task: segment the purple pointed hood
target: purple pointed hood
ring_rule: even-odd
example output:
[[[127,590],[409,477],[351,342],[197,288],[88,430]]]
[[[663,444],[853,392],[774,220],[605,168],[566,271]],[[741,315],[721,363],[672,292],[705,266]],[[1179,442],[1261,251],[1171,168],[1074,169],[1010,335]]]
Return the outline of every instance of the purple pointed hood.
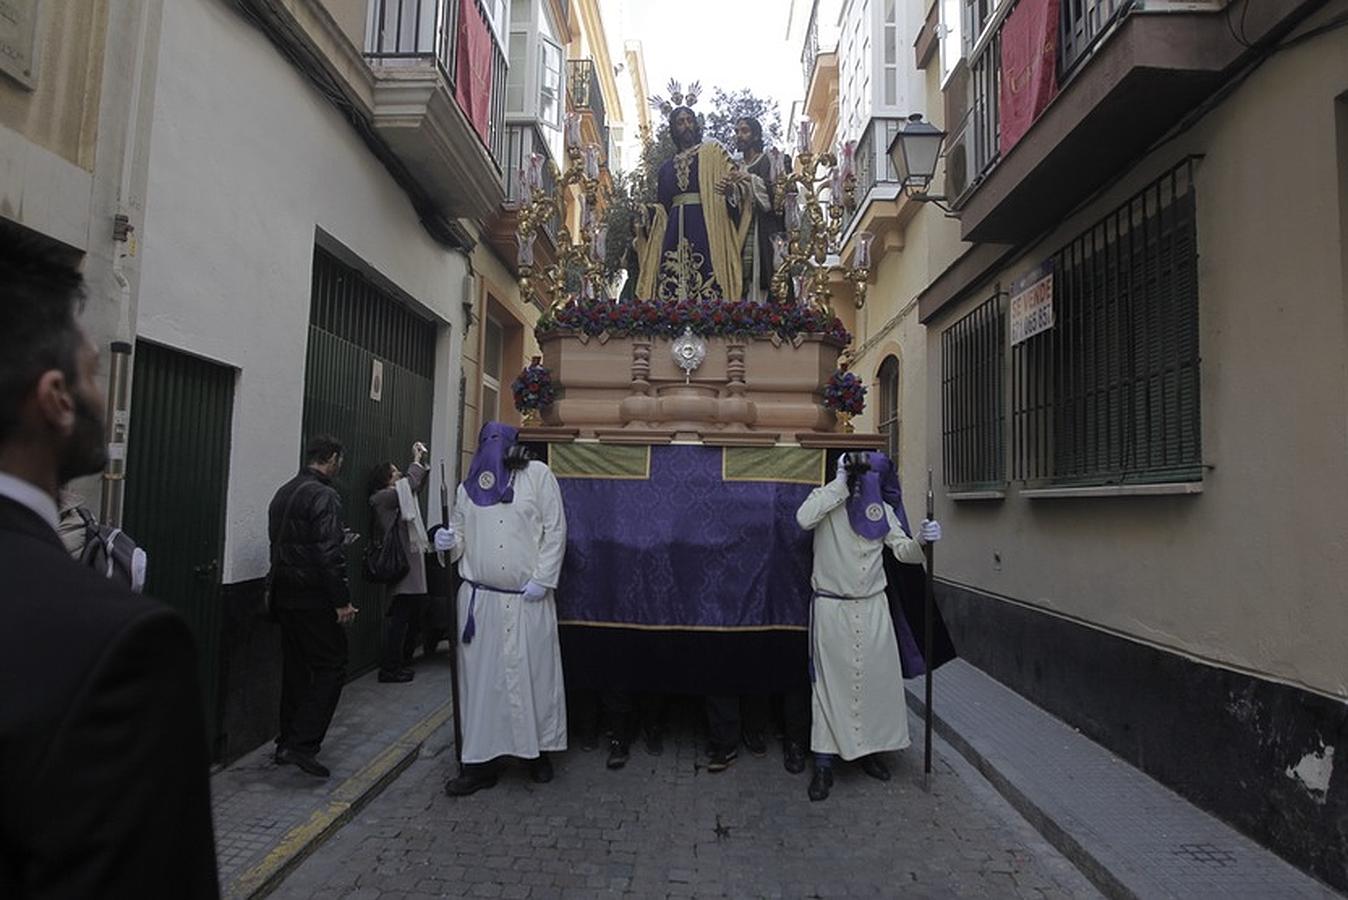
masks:
[[[884,502],[890,505],[906,535],[912,537],[912,532],[903,503],[900,482],[898,477],[896,464],[883,453],[871,453],[871,460],[872,468],[881,472],[881,492]]]
[[[471,500],[478,506],[490,506],[502,502],[513,502],[513,491],[505,461],[507,452],[516,442],[518,429],[498,422],[487,422],[480,430],[477,449],[464,484],[465,490]]]
[[[884,457],[879,454],[871,454],[870,470],[856,478],[855,486],[846,503],[847,514],[852,528],[859,536],[872,540],[882,539],[888,532],[889,528],[881,489],[882,473],[876,466],[876,456]]]

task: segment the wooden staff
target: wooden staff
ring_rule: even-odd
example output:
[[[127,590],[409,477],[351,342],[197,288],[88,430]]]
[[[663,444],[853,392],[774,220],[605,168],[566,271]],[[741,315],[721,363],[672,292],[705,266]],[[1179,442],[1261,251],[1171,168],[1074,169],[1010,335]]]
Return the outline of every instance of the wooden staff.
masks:
[[[457,608],[457,597],[452,589],[453,583],[452,577],[445,581],[450,587],[448,601],[449,639],[449,651],[451,667],[451,692],[454,751],[459,776],[463,774],[462,750],[462,727],[458,664],[458,653],[459,631]],[[448,528],[450,524],[448,491],[443,458],[440,462],[441,483],[440,488],[440,499],[442,528]],[[443,554],[440,555],[440,563],[442,567],[447,566]]]
[[[925,693],[924,737],[925,741],[924,762],[924,783],[928,780],[932,769],[933,695],[932,682],[934,630],[934,580],[933,576],[934,550],[932,542],[924,542],[923,547],[925,558],[924,639]],[[926,520],[934,519],[934,496],[932,482],[932,470],[929,466],[926,500]]]

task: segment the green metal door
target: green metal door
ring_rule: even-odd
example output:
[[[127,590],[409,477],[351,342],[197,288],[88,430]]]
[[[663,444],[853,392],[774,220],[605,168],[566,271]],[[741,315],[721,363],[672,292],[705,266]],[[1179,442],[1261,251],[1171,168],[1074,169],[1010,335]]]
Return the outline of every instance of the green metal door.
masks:
[[[146,592],[176,608],[188,620],[198,643],[208,730],[213,747],[217,730],[221,632],[220,588],[235,370],[142,340],[136,343],[126,478],[124,528],[146,551],[148,562]]]
[[[370,529],[366,482],[369,471],[377,462],[392,461],[401,469],[409,463],[411,445],[418,439],[430,445],[436,324],[421,318],[359,272],[316,247],[303,414],[303,438],[326,433],[338,438],[346,448],[343,468],[337,479],[348,527],[364,536],[347,551],[354,605],[363,610],[349,632],[349,670],[355,675],[377,664],[385,601],[384,589],[361,580],[359,563]],[[376,401],[371,378],[377,361],[382,374]],[[448,449],[431,446],[432,458],[440,458]],[[424,493],[421,511],[427,511]]]

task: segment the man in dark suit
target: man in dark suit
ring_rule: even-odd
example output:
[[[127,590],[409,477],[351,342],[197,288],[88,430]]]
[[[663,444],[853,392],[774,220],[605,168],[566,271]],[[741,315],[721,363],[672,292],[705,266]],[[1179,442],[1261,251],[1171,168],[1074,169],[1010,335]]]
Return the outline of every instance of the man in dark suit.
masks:
[[[208,782],[208,753],[193,637],[177,613],[73,562],[56,533],[58,489],[68,479],[98,471],[104,463],[102,398],[95,381],[99,353],[76,320],[82,278],[72,265],[0,223],[0,594],[6,625],[0,629],[0,898],[149,897],[216,898],[218,889]]]

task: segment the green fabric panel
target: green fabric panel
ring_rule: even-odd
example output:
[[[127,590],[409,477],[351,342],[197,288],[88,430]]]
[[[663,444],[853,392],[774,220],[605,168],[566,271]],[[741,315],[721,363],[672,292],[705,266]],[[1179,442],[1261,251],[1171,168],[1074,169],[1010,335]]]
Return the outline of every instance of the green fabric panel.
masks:
[[[549,466],[557,478],[594,478],[644,480],[650,477],[650,445],[634,445],[591,443],[557,443],[549,447]]]
[[[825,454],[823,450],[794,447],[726,447],[723,451],[723,479],[727,481],[754,481],[781,482],[816,485],[823,484]]]

